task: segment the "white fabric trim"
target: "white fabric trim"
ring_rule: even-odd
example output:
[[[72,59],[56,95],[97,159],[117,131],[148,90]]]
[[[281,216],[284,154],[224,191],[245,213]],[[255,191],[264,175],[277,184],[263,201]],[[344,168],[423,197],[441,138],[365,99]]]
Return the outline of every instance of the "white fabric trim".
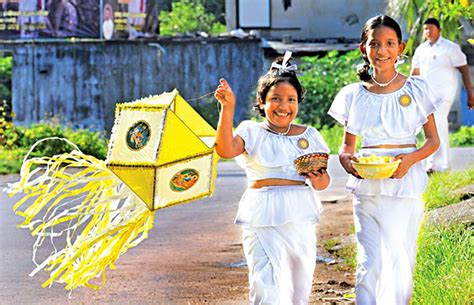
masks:
[[[293,222],[297,223],[301,222],[318,223],[320,219],[320,214],[323,208],[320,200],[315,191],[310,186],[275,186],[256,189],[249,188],[245,192],[240,200],[237,214],[234,222],[239,225],[249,225],[254,227],[279,226]]]
[[[386,94],[379,94],[373,93],[364,88],[362,83],[352,84],[341,89],[329,109],[328,114],[344,125],[346,130],[353,134],[362,136],[362,146],[370,146],[384,144],[416,144],[416,135],[423,124],[427,123],[427,118],[443,101],[434,95],[427,83],[420,77],[412,76],[407,79],[403,87],[394,92]],[[399,99],[407,94],[412,102],[407,106],[402,106]]]

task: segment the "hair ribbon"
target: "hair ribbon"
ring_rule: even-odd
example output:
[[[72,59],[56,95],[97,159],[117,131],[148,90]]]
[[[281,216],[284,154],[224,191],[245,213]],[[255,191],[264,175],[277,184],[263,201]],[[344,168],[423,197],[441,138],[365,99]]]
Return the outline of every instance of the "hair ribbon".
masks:
[[[283,60],[281,65],[276,63],[272,63],[271,68],[275,68],[278,69],[278,72],[280,75],[284,73],[292,72],[296,73],[298,70],[297,65],[295,64],[289,65],[288,62],[291,57],[292,53],[291,51],[286,51],[284,55]]]

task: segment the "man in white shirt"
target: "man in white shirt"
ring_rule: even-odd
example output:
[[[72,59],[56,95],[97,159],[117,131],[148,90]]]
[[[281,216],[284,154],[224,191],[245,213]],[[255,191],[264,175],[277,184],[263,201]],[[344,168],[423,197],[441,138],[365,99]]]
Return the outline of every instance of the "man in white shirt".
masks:
[[[437,152],[426,159],[426,169],[428,173],[435,171],[444,171],[449,169],[449,144],[448,115],[451,107],[457,95],[459,87],[458,78],[458,74],[460,71],[468,97],[468,105],[469,109],[474,109],[474,96],[472,90],[472,86],[466,56],[461,50],[460,46],[453,42],[441,37],[441,28],[438,20],[434,18],[428,18],[424,23],[424,34],[426,41],[416,48],[412,63],[412,75],[420,75],[425,78],[428,83],[435,94],[445,102],[435,111],[435,120],[440,140],[440,147]]]

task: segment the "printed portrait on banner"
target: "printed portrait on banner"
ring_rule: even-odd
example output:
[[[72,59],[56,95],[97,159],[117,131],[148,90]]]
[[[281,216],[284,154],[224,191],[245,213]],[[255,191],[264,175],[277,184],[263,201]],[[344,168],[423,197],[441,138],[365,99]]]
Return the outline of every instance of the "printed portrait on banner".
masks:
[[[0,39],[28,39],[51,38],[66,38],[70,37],[87,38],[99,38],[99,30],[100,0],[0,0]]]
[[[156,37],[159,33],[158,8],[155,0],[104,0],[102,24],[102,34],[104,39],[132,39]]]

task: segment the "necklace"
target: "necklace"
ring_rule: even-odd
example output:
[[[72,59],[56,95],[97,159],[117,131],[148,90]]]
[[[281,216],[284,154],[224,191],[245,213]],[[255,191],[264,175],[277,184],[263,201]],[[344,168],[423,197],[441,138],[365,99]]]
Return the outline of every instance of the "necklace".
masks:
[[[381,83],[377,82],[373,76],[374,75],[371,75],[371,79],[372,79],[374,83],[381,87],[385,87],[392,83],[396,78],[399,74],[398,71],[393,78],[389,81],[385,83]]]
[[[271,133],[277,134],[282,136],[286,136],[290,130],[291,128],[291,123],[289,124],[288,129],[284,132],[279,132],[271,128],[269,124],[268,123],[267,121],[265,124],[265,125],[268,131],[273,132]]]

